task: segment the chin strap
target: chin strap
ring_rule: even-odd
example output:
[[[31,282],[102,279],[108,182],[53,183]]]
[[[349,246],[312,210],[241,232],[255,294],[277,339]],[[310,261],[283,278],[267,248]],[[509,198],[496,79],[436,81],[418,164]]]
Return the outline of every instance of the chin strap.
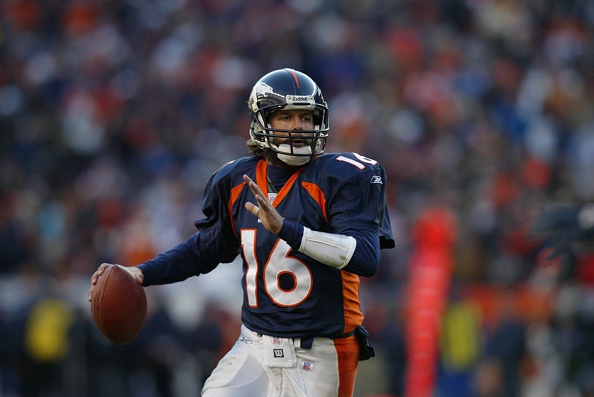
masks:
[[[320,262],[338,269],[344,268],[349,262],[355,250],[357,242],[356,239],[350,236],[313,231],[305,226],[301,244],[298,251],[303,253]]]
[[[310,157],[312,152],[310,147],[306,146],[297,148],[291,148],[291,146],[287,144],[282,144],[278,146],[277,157],[282,161],[288,165],[293,166],[300,166],[305,164],[310,161]],[[291,151],[298,155],[291,155]]]

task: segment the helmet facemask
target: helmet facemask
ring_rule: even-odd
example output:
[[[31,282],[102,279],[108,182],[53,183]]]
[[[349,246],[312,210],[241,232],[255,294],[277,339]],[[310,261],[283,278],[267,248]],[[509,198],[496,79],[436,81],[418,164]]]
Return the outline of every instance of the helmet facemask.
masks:
[[[320,130],[321,125],[319,121],[315,122],[313,130],[289,130],[274,128],[268,123],[268,116],[274,112],[273,110],[267,112],[260,110],[252,118],[252,124],[251,128],[253,132],[253,138],[260,148],[267,148],[272,150],[277,153],[293,156],[314,156],[322,154],[324,152],[328,135],[327,130]],[[274,143],[274,138],[281,137],[289,142],[278,145]],[[285,110],[310,110],[309,108],[301,107],[297,108],[293,107],[284,107]],[[305,145],[298,144],[294,144],[293,141],[305,142]],[[314,111],[314,120],[319,119],[315,115],[316,111]],[[262,120],[266,120],[263,125]]]

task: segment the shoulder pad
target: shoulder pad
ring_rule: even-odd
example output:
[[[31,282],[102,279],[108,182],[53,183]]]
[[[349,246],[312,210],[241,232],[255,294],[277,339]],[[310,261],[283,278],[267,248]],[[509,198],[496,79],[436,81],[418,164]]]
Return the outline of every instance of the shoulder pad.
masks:
[[[383,173],[383,169],[378,161],[366,157],[356,153],[348,152],[343,153],[334,153],[321,156],[316,160],[324,163],[323,165],[327,172],[331,174],[338,173],[346,177],[351,175],[370,172],[374,174]]]
[[[242,175],[249,169],[253,168],[255,163],[256,163],[261,159],[257,157],[243,157],[238,159],[230,161],[222,166],[216,171],[214,172],[212,177],[220,178],[226,175],[235,174],[239,173]]]

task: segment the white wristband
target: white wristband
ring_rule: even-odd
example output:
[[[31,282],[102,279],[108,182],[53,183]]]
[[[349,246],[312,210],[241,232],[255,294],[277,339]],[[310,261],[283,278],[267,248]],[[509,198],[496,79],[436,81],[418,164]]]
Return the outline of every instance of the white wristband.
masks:
[[[299,251],[324,264],[340,269],[346,266],[349,262],[355,250],[357,242],[356,239],[350,236],[314,231],[304,226],[304,231]]]

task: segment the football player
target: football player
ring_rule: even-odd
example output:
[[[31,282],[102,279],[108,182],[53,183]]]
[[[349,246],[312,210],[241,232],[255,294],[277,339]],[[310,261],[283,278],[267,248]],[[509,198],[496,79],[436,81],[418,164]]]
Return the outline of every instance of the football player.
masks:
[[[329,131],[328,108],[318,85],[306,74],[290,69],[281,69],[267,74],[255,84],[248,101],[251,121],[248,147],[252,155],[229,162],[212,175],[205,188],[202,209],[205,217],[195,222],[198,231],[186,241],[148,261],[132,268],[139,282],[145,286],[177,282],[212,271],[218,264],[231,262],[240,254],[243,260],[242,284],[244,292],[241,335],[204,384],[202,395],[209,397],[234,396],[352,396],[358,361],[374,356],[373,348],[367,340],[358,293],[361,276],[371,277],[379,267],[380,249],[394,247],[385,194],[387,180],[385,171],[377,161],[355,153],[324,154]],[[102,264],[91,278],[94,284],[109,264]]]

